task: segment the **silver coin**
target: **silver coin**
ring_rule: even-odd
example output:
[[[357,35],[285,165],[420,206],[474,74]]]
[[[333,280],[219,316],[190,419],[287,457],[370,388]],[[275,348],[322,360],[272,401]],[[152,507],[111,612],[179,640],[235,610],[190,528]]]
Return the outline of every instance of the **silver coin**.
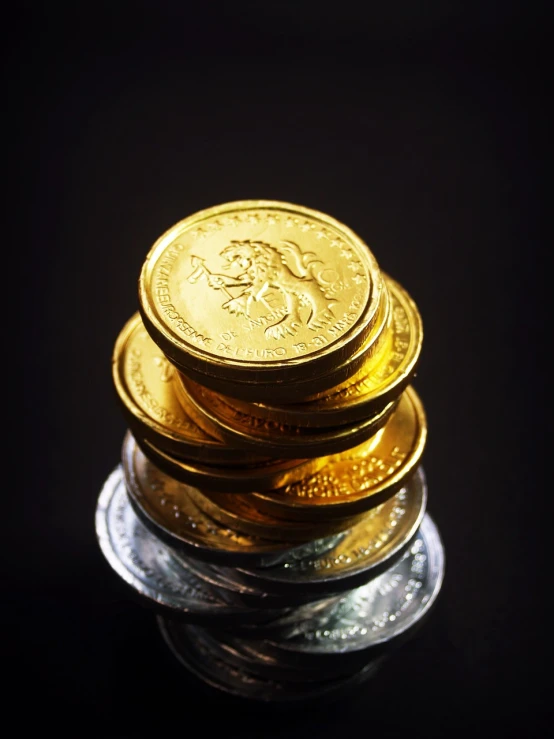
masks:
[[[232,625],[232,636],[246,636],[249,644],[251,639],[263,639],[268,638],[279,639],[287,637],[291,633],[295,633],[298,626],[305,621],[314,621],[317,617],[331,612],[331,607],[339,602],[343,596],[340,594],[293,607],[289,611],[262,624],[258,623],[240,623]]]
[[[237,532],[216,522],[197,507],[188,494],[190,486],[176,480],[163,472],[150,461],[142,451],[131,434],[127,432],[122,447],[122,463],[127,490],[136,513],[153,534],[177,551],[181,550],[195,558],[208,562],[224,564],[228,566],[266,567],[287,561],[293,561],[310,556],[318,556],[336,546],[344,534],[336,535],[300,543],[273,541]],[[160,515],[152,501],[162,503],[161,510],[168,509],[174,517],[175,525],[172,529],[160,521]]]
[[[304,660],[301,652],[287,654],[283,652],[278,656],[263,648],[265,641],[241,639],[230,633],[219,629],[209,629],[194,625],[186,625],[190,639],[202,641],[207,649],[230,663],[251,673],[263,677],[287,681],[292,683],[323,682],[352,674],[352,667],[337,660],[328,660],[323,669],[321,663],[315,664],[312,659]],[[385,658],[382,654],[379,658]]]
[[[365,662],[369,653],[376,654],[409,637],[428,614],[439,594],[444,577],[445,565],[444,549],[437,528],[427,513],[416,538],[398,563],[377,578],[351,591],[327,609],[323,609],[316,618],[293,626],[280,639],[250,640],[251,646],[264,653],[273,655],[277,659],[286,655],[301,655],[322,666],[329,663],[329,658],[342,659],[354,665]]]
[[[258,587],[268,593],[286,593],[291,599],[296,592],[304,597],[309,596],[338,594],[359,586],[376,577],[397,562],[410,546],[424,517],[427,503],[427,488],[424,470],[420,467],[401,490],[394,497],[386,525],[378,528],[368,518],[349,529],[335,547],[322,555],[296,560],[291,559],[274,567],[265,569],[217,566],[217,573],[238,585],[245,585]]]
[[[158,616],[157,621],[164,640],[178,661],[204,683],[233,696],[266,703],[274,702],[289,703],[337,699],[377,673],[382,660],[370,661],[360,669],[344,678],[318,682],[293,682],[265,677],[233,664],[220,656],[219,650],[211,650],[203,640],[191,638],[189,633],[183,628],[184,624]]]
[[[96,534],[101,550],[111,567],[144,603],[172,613],[176,617],[203,623],[229,624],[234,622],[263,621],[287,612],[282,609],[259,611],[227,602],[223,594],[180,565],[169,547],[154,536],[137,517],[130,503],[126,490],[122,466],[118,465],[106,479],[98,499],[95,518]]]
[[[297,664],[292,666],[272,656],[258,653],[251,649],[244,649],[242,644],[236,644],[231,636],[202,627],[191,626],[187,630],[187,638],[196,644],[200,644],[216,658],[258,677],[270,679],[284,680],[293,683],[320,682],[329,678],[319,669],[303,669]]]

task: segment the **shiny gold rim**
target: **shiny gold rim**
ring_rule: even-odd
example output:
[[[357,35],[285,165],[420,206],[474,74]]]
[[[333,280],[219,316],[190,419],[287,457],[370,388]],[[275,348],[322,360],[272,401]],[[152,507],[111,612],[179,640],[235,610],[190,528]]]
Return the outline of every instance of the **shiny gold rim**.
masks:
[[[385,425],[374,438],[348,451],[329,457],[327,465],[311,478],[306,478],[284,489],[267,493],[254,492],[252,496],[257,507],[268,514],[292,519],[315,520],[354,515],[382,504],[403,487],[420,464],[427,438],[427,423],[423,405],[414,388],[410,386],[404,390],[396,410]]]
[[[112,379],[124,417],[135,435],[149,440],[157,447],[174,456],[210,464],[239,465],[267,462],[268,457],[243,450],[233,449],[216,438],[205,433],[186,412],[180,403],[172,376],[177,372],[163,355],[158,357],[154,355],[162,353],[148,335],[138,312],[127,321],[117,337],[112,355]],[[149,357],[150,345],[154,351],[153,356],[164,379],[156,383],[144,370],[143,362]],[[139,341],[137,337],[142,330],[145,334],[145,341]]]
[[[397,401],[392,401],[376,414],[355,423],[321,430],[302,427],[296,427],[250,416],[226,404],[221,396],[204,387],[184,378],[182,383],[183,389],[180,400],[187,412],[202,429],[233,446],[272,455],[276,457],[296,457],[300,448],[305,456],[318,456],[338,453],[355,446],[370,438],[384,425],[396,406]]]
[[[265,464],[229,468],[197,464],[192,461],[187,462],[173,457],[159,449],[146,439],[139,437],[134,438],[145,455],[164,472],[180,481],[200,489],[229,493],[243,493],[257,491],[268,491],[289,485],[315,473],[325,465],[327,457],[318,457],[307,459],[275,459]]]
[[[315,522],[287,521],[273,517],[257,510],[243,495],[239,501],[238,496],[194,490],[191,494],[191,499],[204,513],[223,525],[228,526],[236,531],[270,540],[304,542],[337,534],[349,528],[358,521],[360,517],[354,517],[336,520],[332,522]]]
[[[364,360],[363,366],[348,380],[324,393],[315,394],[308,400],[283,404],[271,402],[248,403],[226,397],[224,402],[246,413],[278,423],[309,427],[325,427],[357,422],[378,412],[389,402],[398,397],[411,380],[415,372],[421,351],[423,333],[421,317],[414,302],[403,288],[391,278],[384,276],[391,298],[392,307],[390,324],[376,353]]]

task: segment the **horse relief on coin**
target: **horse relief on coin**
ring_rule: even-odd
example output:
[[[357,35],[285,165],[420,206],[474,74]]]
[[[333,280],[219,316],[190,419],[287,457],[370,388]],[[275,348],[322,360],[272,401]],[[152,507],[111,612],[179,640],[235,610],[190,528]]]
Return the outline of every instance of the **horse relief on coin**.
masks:
[[[262,367],[278,363],[298,362],[325,351],[349,335],[360,343],[375,321],[381,292],[381,277],[376,261],[366,244],[343,224],[318,211],[273,201],[240,201],[201,211],[178,223],[164,234],[150,250],[142,269],[139,288],[142,314],[160,343],[177,362],[185,367],[190,362],[214,364],[211,370],[224,363],[247,367]]]

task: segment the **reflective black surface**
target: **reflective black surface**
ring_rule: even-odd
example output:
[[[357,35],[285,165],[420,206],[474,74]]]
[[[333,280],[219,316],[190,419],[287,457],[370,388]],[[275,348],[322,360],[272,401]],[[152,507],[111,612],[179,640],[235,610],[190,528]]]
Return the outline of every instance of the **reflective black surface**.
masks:
[[[5,23],[5,138],[8,226],[3,247],[5,288],[14,296],[3,311],[6,377],[23,376],[22,393],[4,392],[20,406],[3,417],[15,452],[5,444],[3,501],[12,519],[4,524],[9,556],[4,558],[7,632],[2,648],[15,687],[26,677],[30,725],[54,727],[58,735],[117,736],[148,736],[184,730],[189,713],[210,706],[210,726],[219,735],[249,737],[347,736],[368,725],[372,736],[520,735],[537,736],[548,711],[539,673],[549,639],[547,549],[553,520],[548,518],[546,384],[551,331],[546,321],[549,242],[545,239],[546,27],[541,7],[512,2],[367,8],[363,17],[352,2],[325,11],[316,3],[231,3],[224,15],[170,3],[84,3],[74,8],[18,5],[17,18]],[[344,221],[366,239],[384,270],[407,288],[421,311],[425,333],[421,363],[414,383],[428,414],[429,436],[423,461],[429,489],[428,509],[440,531],[446,551],[446,576],[436,607],[415,638],[400,647],[352,697],[312,712],[271,710],[207,690],[189,676],[164,644],[151,609],[139,607],[102,557],[94,532],[95,507],[103,482],[118,461],[125,425],[111,386],[110,356],[118,332],[137,307],[137,278],[146,250],[165,229],[195,210],[229,200],[256,197],[282,199],[320,209]],[[8,329],[18,328],[12,347]]]

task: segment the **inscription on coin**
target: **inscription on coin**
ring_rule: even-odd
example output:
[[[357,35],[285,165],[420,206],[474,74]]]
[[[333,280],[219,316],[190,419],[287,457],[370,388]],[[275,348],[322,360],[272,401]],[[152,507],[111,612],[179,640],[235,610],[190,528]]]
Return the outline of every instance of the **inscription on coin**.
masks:
[[[143,367],[146,360],[143,350],[135,346],[128,354],[126,371],[134,398],[140,403],[144,404],[146,410],[161,422],[175,428],[188,431],[192,433],[196,432],[196,425],[185,418],[183,414],[177,415],[155,398],[148,386],[143,373]],[[172,377],[174,370],[165,358],[156,356],[152,358],[153,364],[160,369],[159,378],[161,382],[168,382]],[[147,334],[143,330],[138,337],[141,341],[147,340]]]
[[[338,498],[360,493],[371,488],[389,477],[400,467],[408,454],[395,445],[390,451],[390,455],[386,458],[373,455],[364,458],[361,453],[359,460],[354,464],[347,465],[331,464],[327,468],[308,479],[294,485],[290,485],[282,489],[282,493],[299,498]]]
[[[158,240],[149,253],[141,273],[139,293],[145,320],[151,321],[165,351],[186,366],[189,353],[201,360],[213,358],[265,364],[313,354],[336,342],[358,326],[360,344],[375,319],[382,282],[376,262],[368,247],[344,225],[319,212],[273,201],[241,201],[198,213],[178,223]]]
[[[210,287],[221,292],[225,298],[221,308],[244,319],[243,326],[247,331],[262,327],[265,338],[282,339],[287,335],[296,336],[300,327],[305,324],[309,330],[315,331],[333,323],[335,319],[332,309],[337,302],[341,286],[339,273],[321,262],[314,252],[303,252],[295,242],[283,240],[275,244],[254,240],[233,240],[219,252],[221,267],[230,271],[227,275],[210,271],[202,257],[192,254],[190,259],[193,270],[188,277],[189,284],[204,278]]]
[[[112,359],[113,379],[118,395],[124,406],[131,423],[140,423],[144,428],[143,434],[153,434],[157,440],[163,440],[175,435],[181,444],[189,443],[197,446],[204,441],[210,443],[210,439],[192,420],[184,411],[177,398],[174,382],[175,369],[148,334],[138,312],[129,319],[120,333],[115,345]]]

